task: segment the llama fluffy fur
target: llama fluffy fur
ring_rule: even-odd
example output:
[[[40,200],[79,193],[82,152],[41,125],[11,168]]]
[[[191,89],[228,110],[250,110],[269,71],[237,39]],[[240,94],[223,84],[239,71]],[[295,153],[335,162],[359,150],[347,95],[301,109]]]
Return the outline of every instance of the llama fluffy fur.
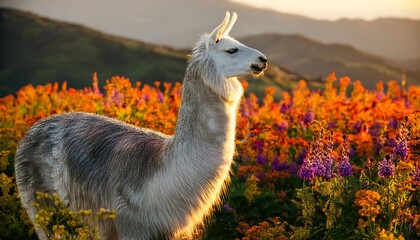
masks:
[[[32,204],[35,200],[36,192],[56,192],[70,209],[91,209],[96,212],[100,207],[117,210],[117,220],[99,223],[101,239],[169,239],[191,235],[194,230],[219,202],[229,178],[229,172],[234,151],[234,145],[237,107],[243,92],[242,86],[235,76],[229,76],[219,68],[215,59],[209,52],[222,38],[227,39],[225,44],[235,45],[236,41],[227,36],[236,19],[235,13],[231,20],[227,13],[225,20],[213,33],[202,36],[193,51],[187,69],[183,85],[182,100],[175,135],[169,136],[148,129],[140,128],[101,116],[85,113],[71,113],[56,115],[37,122],[23,138],[18,148],[15,162],[16,178],[23,205],[26,209],[32,222],[35,222],[35,210]],[[262,54],[255,50],[238,45],[246,56],[259,64]],[[46,235],[40,229],[36,229],[40,239],[46,239]]]

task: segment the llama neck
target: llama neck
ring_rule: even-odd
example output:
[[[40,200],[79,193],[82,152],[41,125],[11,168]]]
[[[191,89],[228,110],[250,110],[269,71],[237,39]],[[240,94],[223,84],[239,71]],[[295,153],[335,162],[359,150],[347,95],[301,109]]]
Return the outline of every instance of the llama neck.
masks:
[[[174,138],[174,148],[183,153],[190,153],[195,155],[192,159],[185,158],[189,163],[194,162],[212,163],[217,165],[224,164],[230,165],[234,149],[234,142],[236,122],[236,115],[239,98],[229,101],[223,99],[212,91],[200,78],[190,79],[186,78],[183,88],[183,94],[182,101],[178,116],[178,121]],[[238,81],[235,79],[230,79],[230,81]]]
[[[219,196],[218,192],[223,190],[225,180],[229,178],[229,172],[234,152],[235,144],[236,113],[240,97],[233,101],[227,102],[224,100],[205,84],[203,80],[198,77],[191,77],[187,70],[186,77],[184,81],[182,101],[178,116],[178,120],[176,130],[171,143],[171,159],[169,171],[178,176],[178,179],[191,179],[188,181],[180,182],[178,186],[191,193],[191,199],[196,199],[196,202],[205,201],[209,203],[201,205],[209,207],[219,199],[213,198]],[[237,79],[231,79],[235,84],[239,84],[240,96],[242,95],[242,87]]]
[[[147,191],[143,196],[150,196],[145,201],[152,205],[160,206],[165,205],[166,209],[170,209],[171,214],[161,219],[171,219],[168,223],[168,228],[177,227],[181,232],[201,223],[204,216],[210,213],[213,205],[220,203],[220,192],[224,191],[225,184],[229,178],[229,172],[234,152],[234,146],[237,108],[242,92],[242,87],[236,78],[231,80],[238,91],[234,101],[226,102],[203,82],[199,77],[193,79],[187,70],[183,86],[183,92],[181,105],[178,115],[177,127],[174,135],[166,144],[163,158],[166,163],[166,167],[149,181]],[[153,208],[153,214],[159,214],[159,208]],[[158,202],[152,196],[161,196]]]
[[[170,152],[167,158],[169,162],[165,172],[166,182],[170,181],[165,191],[170,199],[178,204],[174,211],[184,211],[188,218],[178,219],[181,228],[187,229],[201,223],[204,216],[210,213],[213,205],[220,203],[220,192],[224,192],[225,184],[229,178],[229,172],[234,152],[235,129],[236,125],[236,115],[239,98],[235,101],[226,102],[199,79],[191,79],[185,78],[181,105],[178,115],[178,120],[175,134],[168,145]]]

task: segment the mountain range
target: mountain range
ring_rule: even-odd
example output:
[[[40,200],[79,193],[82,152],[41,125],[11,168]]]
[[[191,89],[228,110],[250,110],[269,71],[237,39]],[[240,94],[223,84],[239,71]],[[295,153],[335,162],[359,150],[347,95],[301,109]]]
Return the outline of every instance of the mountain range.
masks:
[[[60,82],[67,81],[69,87],[82,88],[90,85],[93,73],[98,72],[100,86],[104,84],[106,80],[116,75],[128,77],[132,81],[139,81],[145,84],[152,84],[156,81],[169,82],[182,82],[185,70],[189,51],[182,51],[107,34],[78,25],[56,21],[25,12],[0,8],[0,30],[1,36],[0,49],[2,53],[0,60],[0,96],[14,93],[21,87],[27,84],[37,85],[52,82]],[[286,71],[280,67],[271,65],[266,75],[258,81],[250,81],[249,90],[260,96],[264,94],[265,88],[269,86],[280,90],[289,90],[295,87],[300,76]],[[314,88],[322,84],[318,81],[314,81],[308,85]]]
[[[84,25],[88,27],[112,34],[155,44],[164,45],[177,48],[189,48],[198,38],[198,34],[208,31],[216,26],[223,17],[226,10],[239,12],[239,20],[233,31],[233,36],[240,37],[269,33],[284,34],[298,34],[323,43],[337,43],[349,45],[366,52],[394,61],[414,61],[420,58],[420,21],[407,19],[383,18],[370,21],[345,19],[334,21],[328,21],[316,20],[296,15],[282,13],[268,9],[259,9],[227,0],[179,0],[175,1],[159,0],[148,1],[144,0],[71,0],[1,0],[0,6],[28,11],[55,19]]]
[[[15,93],[17,89],[27,84],[44,84],[48,82],[62,82],[66,79],[70,87],[80,88],[90,85],[93,72],[98,72],[100,84],[114,75],[123,75],[134,81],[151,84],[156,80],[171,82],[182,81],[187,61],[189,50],[180,50],[115,36],[78,25],[53,20],[33,14],[16,10],[0,9],[1,56],[0,61],[0,95]],[[269,68],[261,79],[257,81],[249,81],[249,92],[253,92],[260,96],[264,93],[266,87],[273,87],[280,91],[294,89],[299,79],[307,79],[309,87],[313,89],[322,87],[322,78],[332,71],[336,71],[338,76],[349,75],[353,80],[360,79],[364,85],[372,88],[374,83],[380,80],[400,79],[403,70],[390,64],[387,60],[366,53],[349,46],[341,44],[324,44],[299,35],[265,34],[240,38],[239,40],[266,53],[269,59]],[[407,72],[409,83],[419,84],[419,77],[414,77],[415,73]]]
[[[241,38],[240,41],[247,45],[258,49],[265,53],[271,62],[284,68],[308,78],[321,78],[327,76],[333,69],[338,76],[349,76],[354,80],[361,80],[366,88],[374,89],[376,82],[380,80],[400,80],[403,74],[406,74],[408,84],[420,84],[420,76],[419,72],[408,70],[391,63],[387,60],[359,50],[347,45],[341,44],[327,44],[315,41],[303,36],[297,35],[263,34]]]

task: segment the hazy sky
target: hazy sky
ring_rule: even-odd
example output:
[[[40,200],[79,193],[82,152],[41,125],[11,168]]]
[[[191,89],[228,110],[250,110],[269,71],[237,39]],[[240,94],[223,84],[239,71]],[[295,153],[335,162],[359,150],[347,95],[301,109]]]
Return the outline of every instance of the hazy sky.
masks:
[[[245,3],[257,7],[266,8],[275,10],[286,13],[298,14],[317,19],[331,20],[335,20],[346,17],[347,18],[361,18],[367,20],[371,20],[380,17],[398,17],[416,19],[420,19],[420,0],[232,0],[230,1]]]

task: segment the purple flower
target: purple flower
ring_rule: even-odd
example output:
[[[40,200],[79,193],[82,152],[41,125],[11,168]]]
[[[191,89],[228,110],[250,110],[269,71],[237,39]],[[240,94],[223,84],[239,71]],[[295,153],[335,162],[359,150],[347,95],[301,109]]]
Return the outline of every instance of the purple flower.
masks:
[[[162,92],[160,90],[158,93],[158,100],[160,103],[164,103],[164,96]]]
[[[332,160],[331,156],[326,155],[325,157],[324,155],[323,164],[324,168],[323,177],[327,179],[330,179],[332,176],[332,172],[333,158]]]
[[[279,170],[280,166],[280,163],[278,158],[277,156],[272,160],[271,165],[271,169],[274,170]]]
[[[383,160],[380,163],[378,167],[378,175],[382,178],[387,178],[395,175],[395,166],[389,154],[387,154]]]
[[[322,161],[320,160],[322,159],[315,159],[312,161],[311,168],[312,166],[313,175],[316,176],[323,176],[325,171],[325,168]]]
[[[235,212],[235,209],[230,206],[229,204],[225,204],[223,207],[225,211],[230,212]]]
[[[264,154],[260,153],[258,153],[256,157],[256,163],[260,165],[265,165],[267,161],[266,156]]]
[[[334,129],[336,126],[337,125],[333,122],[329,122],[328,124],[328,128],[330,129]]]
[[[394,146],[393,153],[394,155],[398,155],[401,159],[405,159],[407,157],[408,153],[407,140],[405,139],[401,139],[403,140],[398,140],[395,147]]]
[[[385,93],[384,95],[383,91],[377,91],[376,95],[376,99],[380,101],[385,97]]]
[[[303,118],[304,125],[305,124],[311,123],[314,119],[314,115],[312,111],[310,110],[306,112]]]
[[[245,110],[243,107],[240,107],[239,111],[242,117],[247,117]]]
[[[96,87],[93,89],[93,93],[96,94],[103,96],[103,95],[100,90],[100,89]]]
[[[380,135],[380,133],[381,127],[379,123],[375,122],[372,127],[372,128],[369,129],[368,132],[371,136],[376,137]]]
[[[276,124],[274,125],[276,129],[280,132],[284,131],[287,127],[288,125],[288,123],[284,121],[279,124]]]
[[[358,119],[354,125],[353,123],[353,128],[356,134],[359,133],[360,133],[362,125],[360,121]]]
[[[252,116],[256,114],[256,110],[255,112],[253,105],[254,104],[252,100],[248,98],[249,99],[245,100],[245,104],[244,106],[242,111],[241,109],[241,112],[242,116],[248,117],[246,116]]]
[[[301,166],[300,169],[299,173],[299,177],[308,180],[312,180],[314,176],[313,171],[312,165],[311,167],[306,160],[305,160]]]
[[[259,179],[263,179],[264,177],[264,173],[262,172],[257,172],[259,173],[255,173],[255,176]]]
[[[392,138],[388,140],[388,146],[393,147],[397,146],[396,145],[396,140],[393,138]]]
[[[411,179],[416,182],[420,182],[420,164],[417,164],[417,165],[411,175]]]
[[[381,148],[382,150],[383,144],[378,140],[380,139],[376,139],[376,142],[375,140],[373,145],[375,152],[376,156],[378,156],[380,152]]]
[[[406,109],[410,109],[410,103],[408,99],[406,99],[405,102],[405,107]]]
[[[354,157],[355,155],[356,157],[356,151],[354,149],[350,148],[348,154],[348,155],[350,159]]]
[[[278,158],[277,156],[272,160],[271,164],[271,168],[272,170],[276,170],[278,171],[287,169],[290,167],[285,163],[280,163]]]
[[[387,127],[388,128],[392,128],[397,129],[398,127],[398,121],[396,119],[392,119],[390,120],[389,121]]]
[[[297,161],[298,164],[302,164],[304,160],[305,159],[307,154],[306,150],[303,150],[299,155]]]
[[[121,107],[123,102],[123,98],[124,98],[122,94],[120,92],[116,91],[114,91],[112,97],[112,101],[115,102],[118,107]]]
[[[293,162],[290,164],[289,171],[290,174],[295,176],[297,172],[296,164],[297,163]]]
[[[341,161],[338,162],[338,171],[339,175],[344,177],[349,176],[353,174],[353,170],[348,157],[344,157]]]
[[[262,151],[264,148],[264,141],[260,140],[257,140],[253,145],[253,147],[257,150]]]
[[[284,102],[281,106],[280,111],[281,113],[285,113],[285,112],[290,110],[292,104],[291,103],[285,104]]]

